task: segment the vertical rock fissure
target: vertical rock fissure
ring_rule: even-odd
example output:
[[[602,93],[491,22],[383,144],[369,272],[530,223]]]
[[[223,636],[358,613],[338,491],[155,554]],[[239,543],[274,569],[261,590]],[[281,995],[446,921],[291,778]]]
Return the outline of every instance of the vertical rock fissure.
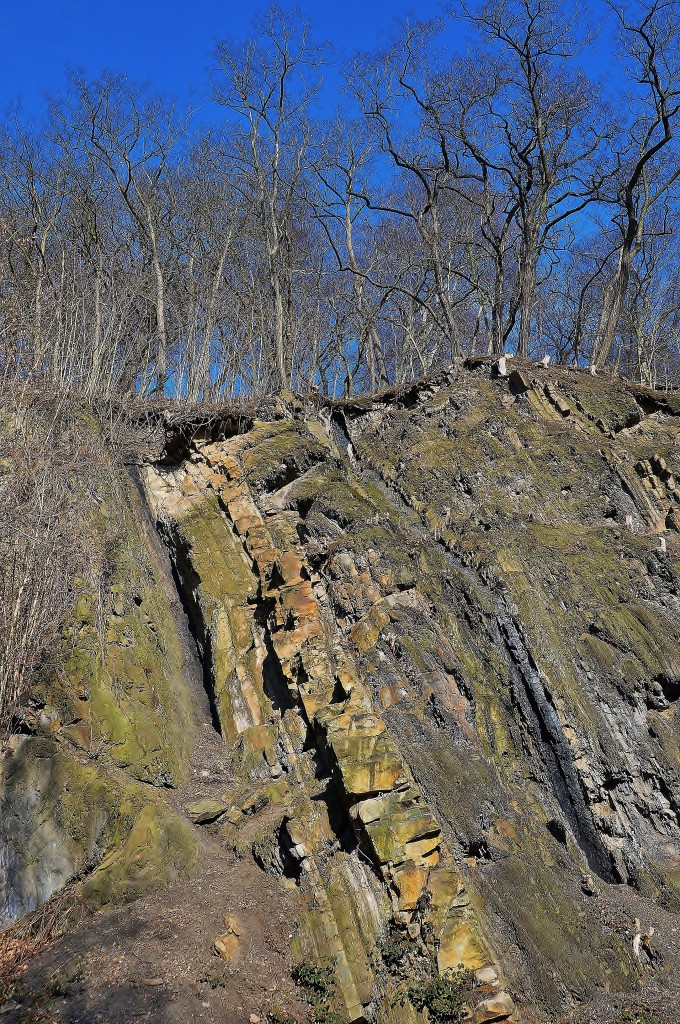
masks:
[[[218,733],[219,726],[211,683],[203,654],[203,647],[199,634],[199,623],[188,599],[177,568],[174,546],[167,531],[167,524],[155,520],[138,467],[133,467],[128,472],[140,500],[139,507],[144,517],[147,537],[158,557],[163,570],[165,589],[169,599],[171,612],[188,659],[184,666],[184,677],[191,686],[191,691],[198,699],[197,711],[200,718],[209,722]]]
[[[194,596],[197,577],[187,551],[182,551],[181,541],[163,521],[156,523],[156,531],[168,554],[170,568],[178,600],[182,609],[201,669],[203,689],[206,697],[210,719],[213,729],[220,735],[221,730],[211,666],[211,640]],[[193,587],[190,581],[192,574],[194,578]]]
[[[298,706],[293,701],[283,673],[280,661],[277,656],[273,642],[270,620],[272,602],[263,597],[260,585],[258,592],[254,617],[255,624],[259,627],[264,648],[266,653],[262,668],[262,679],[264,692],[270,701],[274,710],[283,715],[286,710],[293,708],[299,711]]]
[[[340,451],[344,453],[349,459],[349,454],[352,449],[352,443],[344,416],[345,415],[335,408],[331,414],[331,434]]]

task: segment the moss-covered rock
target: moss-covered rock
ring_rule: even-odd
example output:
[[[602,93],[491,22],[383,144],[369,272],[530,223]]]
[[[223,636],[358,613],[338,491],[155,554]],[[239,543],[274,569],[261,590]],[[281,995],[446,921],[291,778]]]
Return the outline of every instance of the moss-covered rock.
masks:
[[[110,904],[119,905],[132,901],[147,893],[161,889],[171,882],[189,875],[195,863],[197,854],[196,842],[186,822],[176,814],[159,804],[147,804],[134,821],[126,838],[109,853],[84,883],[83,892],[93,902],[102,906]]]
[[[9,750],[0,764],[0,846],[4,852],[0,864],[0,916],[5,922],[39,905],[70,880],[90,874],[105,857],[117,859],[117,878],[108,888],[111,901],[129,892],[141,893],[147,883],[155,887],[173,874],[161,867],[166,856],[173,863],[175,843],[184,869],[190,868],[189,841],[173,824],[162,825],[163,810],[139,783],[160,787],[177,786],[187,775],[194,720],[184,673],[184,654],[171,608],[166,572],[149,536],[145,512],[130,479],[120,470],[114,511],[106,494],[94,522],[82,524],[100,538],[108,559],[98,594],[84,580],[74,580],[74,608],[64,627],[56,667],[35,679],[28,695],[29,723],[39,733]],[[136,869],[128,890],[122,874],[134,861],[120,853],[146,804],[159,827],[147,837],[149,858],[156,861],[153,873]]]
[[[428,1011],[381,955],[380,936],[394,929],[406,946],[405,966],[428,965],[427,983],[442,990],[459,964],[477,972],[472,1021],[502,1020],[514,1012],[512,989],[531,1024],[611,996],[623,1005],[638,989],[680,991],[673,936],[680,911],[676,849],[680,841],[680,605],[680,542],[673,526],[680,475],[675,401],[566,370],[519,363],[509,379],[493,376],[484,360],[398,395],[335,406],[327,414],[344,418],[353,448],[346,454],[324,416],[306,423],[279,402],[278,417],[223,441],[195,438],[182,465],[148,467],[147,490],[200,645],[214,707],[237,780],[231,793],[189,806],[189,812],[239,853],[298,888],[305,902],[292,943],[299,963],[333,964],[337,1008],[346,1018],[423,1024]],[[170,783],[180,776],[184,753],[173,763],[182,700],[162,602],[144,590],[144,557],[119,555],[110,585],[103,634],[95,620],[93,599],[82,593],[72,627],[67,686],[54,686],[37,711],[54,759],[68,753],[88,778],[72,784],[111,810],[90,833],[65,797],[48,815],[58,826],[54,871],[72,872],[81,848],[87,850],[88,892],[100,901],[128,899],[191,868],[191,832],[159,801],[137,803],[136,779]],[[635,954],[631,931],[639,917],[653,933],[652,970]],[[94,657],[94,637],[104,638],[102,658]],[[29,848],[42,851],[39,831]]]
[[[82,760],[56,741],[29,736],[3,762],[0,780],[0,827],[4,852],[0,880],[0,917],[8,922],[40,905],[67,882],[85,875],[84,892],[98,902],[123,902],[166,883],[179,872],[189,872],[195,858],[195,844],[184,823],[159,804],[149,802],[149,793],[143,786],[121,774],[111,774],[95,762]]]
[[[125,769],[134,778],[159,786],[176,785],[185,776],[191,737],[186,723],[192,721],[188,694],[183,674],[183,655],[168,598],[164,573],[148,536],[144,510],[128,480],[120,482],[129,504],[120,510],[114,534],[108,539],[109,559],[106,588],[97,596],[80,587],[71,621],[64,628],[61,661],[53,675],[34,684],[32,700],[42,700],[57,712],[59,724],[58,735],[104,763]]]

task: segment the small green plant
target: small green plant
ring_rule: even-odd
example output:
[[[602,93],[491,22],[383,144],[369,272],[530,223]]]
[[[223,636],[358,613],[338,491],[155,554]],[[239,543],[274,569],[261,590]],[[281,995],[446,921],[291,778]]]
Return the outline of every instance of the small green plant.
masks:
[[[316,963],[302,962],[293,969],[293,978],[295,982],[303,991],[303,999],[312,1007],[312,1018],[313,1024],[345,1024],[345,1020],[333,1007],[336,988],[336,983],[334,975],[335,961],[321,961]]]
[[[405,932],[392,925],[386,937],[379,945],[379,951],[383,961],[391,974],[398,971],[406,957],[413,952],[414,944]]]
[[[297,1019],[287,1014],[279,1007],[275,1005],[268,1013],[268,1024],[299,1024]]]
[[[429,976],[410,983],[408,991],[410,1001],[416,1010],[427,1009],[432,1024],[461,1024],[467,1017],[466,1001],[473,986],[473,974],[460,964],[456,972],[446,972],[443,976],[436,973],[436,965],[434,962]]]
[[[47,988],[49,996],[56,998],[62,997],[63,998],[71,996],[80,986],[84,977],[84,971],[81,964],[77,964],[65,970],[60,969],[52,974],[49,980]]]
[[[333,991],[335,984],[333,975],[334,963],[320,962],[315,964],[304,961],[297,965],[293,970],[293,981],[304,990],[304,997],[307,1002],[314,1002],[320,997],[327,997]]]
[[[645,1008],[633,1008],[624,1011],[621,1020],[620,1024],[673,1024],[670,1020],[661,1018],[654,1012],[652,1012]]]
[[[226,982],[223,976],[218,973],[205,971],[198,977],[198,981],[209,986],[211,990],[226,987]]]
[[[320,1009],[315,1010],[312,1019],[314,1024],[346,1024],[346,1020],[337,1012],[327,1007],[323,1007]]]

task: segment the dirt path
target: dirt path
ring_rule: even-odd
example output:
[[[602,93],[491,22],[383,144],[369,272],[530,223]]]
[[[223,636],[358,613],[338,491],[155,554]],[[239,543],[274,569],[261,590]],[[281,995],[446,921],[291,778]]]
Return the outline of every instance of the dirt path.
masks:
[[[203,845],[194,877],[121,909],[97,915],[60,940],[32,964],[23,984],[29,998],[0,1018],[8,1022],[49,1021],[118,1024],[144,1020],[180,1024],[190,1021],[247,1024],[253,1014],[265,1020],[266,1011],[277,1004],[303,1021],[305,1012],[296,999],[290,973],[289,939],[295,912],[295,900],[250,860],[238,860],[209,841]],[[236,916],[242,928],[240,947],[232,963],[226,964],[212,952],[213,938],[224,929],[223,920],[226,913]]]
[[[265,1021],[267,1011],[276,1005],[302,1022],[306,1019],[304,1006],[297,1000],[291,973],[290,937],[299,907],[297,894],[258,868],[251,856],[237,858],[218,836],[204,827],[191,826],[199,844],[199,858],[192,877],[120,909],[95,914],[34,960],[24,978],[22,1003],[0,1010],[0,1023],[14,1024],[43,1021],[118,1024],[147,1020],[165,1024],[184,1024],[188,1021],[248,1024],[252,1015]],[[190,800],[221,795],[231,782],[227,749],[208,721],[198,724],[189,780],[180,790],[168,791],[168,800],[181,812]],[[237,920],[241,934],[235,958],[227,964],[213,952],[213,939],[224,930],[224,918],[230,914]]]

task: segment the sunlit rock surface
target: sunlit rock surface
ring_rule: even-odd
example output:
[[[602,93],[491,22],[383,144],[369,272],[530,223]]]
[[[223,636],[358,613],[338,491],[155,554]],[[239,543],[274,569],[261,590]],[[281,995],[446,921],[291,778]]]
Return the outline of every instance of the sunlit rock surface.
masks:
[[[463,966],[477,973],[473,1020],[597,1020],[641,991],[663,1010],[680,998],[680,531],[680,399],[562,369],[523,363],[501,378],[490,361],[477,361],[397,394],[328,406],[293,400],[227,429],[199,421],[169,439],[164,457],[142,468],[144,493],[200,654],[212,716],[232,759],[232,788],[186,804],[183,817],[164,804],[162,787],[177,785],[188,762],[180,647],[159,581],[152,601],[153,544],[144,534],[146,591],[132,582],[144,567],[138,558],[113,596],[104,668],[68,661],[73,684],[51,717],[50,734],[26,738],[4,765],[3,826],[27,832],[24,861],[5,861],[6,915],[17,916],[84,871],[84,889],[102,902],[130,898],[145,882],[133,850],[148,846],[172,874],[191,869],[191,827],[210,827],[224,842],[297,891],[303,901],[291,939],[295,960],[334,962],[342,1016],[393,1023],[423,1019],[408,1002],[408,981],[385,969],[379,945],[391,927],[435,956],[440,974]],[[102,786],[98,822],[73,834],[65,790],[86,791]],[[84,763],[90,729],[107,755]],[[152,783],[154,801],[138,807],[135,786]],[[38,808],[49,836],[43,841],[30,823]],[[122,806],[132,827],[119,834]]]

